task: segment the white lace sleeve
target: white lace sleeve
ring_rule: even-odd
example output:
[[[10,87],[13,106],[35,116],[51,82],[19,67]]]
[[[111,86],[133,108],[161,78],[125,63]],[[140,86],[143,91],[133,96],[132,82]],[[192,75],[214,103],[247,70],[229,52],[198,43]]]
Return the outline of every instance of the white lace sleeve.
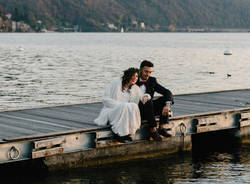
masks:
[[[117,94],[119,86],[120,88],[119,82],[120,84],[120,80],[117,80],[113,81],[109,84],[105,90],[105,91],[102,101],[105,107],[111,108],[115,106],[115,105],[120,103],[117,99]]]
[[[148,96],[148,101],[149,99],[150,101],[151,97],[148,93],[146,93],[142,96],[141,101],[142,99],[142,98],[146,96],[147,98]]]
[[[143,92],[141,90],[137,85],[133,85],[131,89],[131,91],[130,102],[134,102],[134,103],[138,104],[140,100],[141,100],[143,96]]]

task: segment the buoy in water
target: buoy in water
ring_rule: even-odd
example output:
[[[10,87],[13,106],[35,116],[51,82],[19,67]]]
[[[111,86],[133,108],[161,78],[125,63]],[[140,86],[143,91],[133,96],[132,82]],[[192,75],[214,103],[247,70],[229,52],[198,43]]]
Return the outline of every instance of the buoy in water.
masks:
[[[224,53],[224,55],[232,55],[232,51],[229,50],[225,50]]]
[[[24,51],[24,48],[20,47],[19,46],[18,51]]]

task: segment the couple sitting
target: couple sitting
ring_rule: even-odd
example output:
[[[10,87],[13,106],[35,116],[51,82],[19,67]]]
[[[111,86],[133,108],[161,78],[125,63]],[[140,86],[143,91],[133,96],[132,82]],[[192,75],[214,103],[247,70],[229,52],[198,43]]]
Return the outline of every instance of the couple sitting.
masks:
[[[149,123],[150,131],[150,137],[158,141],[162,141],[162,136],[166,137],[170,136],[164,128],[164,124],[168,123],[168,116],[170,107],[166,105],[168,101],[169,102],[173,103],[173,97],[171,92],[167,89],[157,83],[156,78],[150,76],[152,72],[153,65],[150,61],[144,60],[140,66],[140,70],[134,68],[130,68],[124,71],[122,78],[117,80],[112,81],[106,89],[104,94],[103,101],[104,106],[99,115],[97,119],[94,120],[95,123],[102,126],[107,125],[108,121],[116,139],[120,142],[132,141],[131,135],[135,134],[136,130],[140,128],[141,123],[141,119],[145,120]],[[157,99],[153,99],[154,95],[154,91],[164,96]],[[160,116],[159,124],[159,128],[157,130],[157,124],[155,118],[156,114]]]

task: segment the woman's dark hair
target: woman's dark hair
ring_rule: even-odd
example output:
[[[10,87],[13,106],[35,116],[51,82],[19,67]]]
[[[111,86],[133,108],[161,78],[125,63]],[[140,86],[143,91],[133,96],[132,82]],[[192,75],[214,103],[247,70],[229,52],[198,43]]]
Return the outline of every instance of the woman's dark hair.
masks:
[[[147,60],[143,60],[140,65],[140,69],[141,69],[145,66],[149,67],[153,67],[154,66],[153,63]]]
[[[128,69],[124,71],[124,73],[122,77],[122,88],[127,84],[128,84],[134,74],[137,73],[138,74],[139,73],[139,69],[131,67],[132,68],[128,68]]]

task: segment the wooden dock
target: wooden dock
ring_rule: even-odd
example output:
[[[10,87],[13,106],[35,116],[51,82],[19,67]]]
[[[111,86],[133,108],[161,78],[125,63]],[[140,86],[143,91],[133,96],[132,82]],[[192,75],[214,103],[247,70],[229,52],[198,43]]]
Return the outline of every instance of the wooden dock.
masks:
[[[124,155],[128,159],[137,157],[140,155],[156,153],[162,151],[174,152],[179,150],[180,146],[185,150],[191,149],[192,141],[192,135],[211,131],[218,131],[228,129],[243,129],[243,127],[250,127],[250,89],[191,94],[177,95],[174,97],[175,103],[172,108],[174,115],[167,126],[172,136],[160,143],[155,141],[147,141],[147,125],[142,125],[142,127],[136,134],[134,142],[127,144],[115,144],[113,140],[109,127],[100,127],[93,124],[93,120],[97,117],[102,107],[102,103],[80,104],[39,108],[17,110],[0,112],[0,164],[6,164],[12,162],[35,159],[43,159],[45,164],[55,169],[59,167],[76,167],[79,165],[83,166],[100,163],[104,160],[108,162],[118,160],[125,159]]]

